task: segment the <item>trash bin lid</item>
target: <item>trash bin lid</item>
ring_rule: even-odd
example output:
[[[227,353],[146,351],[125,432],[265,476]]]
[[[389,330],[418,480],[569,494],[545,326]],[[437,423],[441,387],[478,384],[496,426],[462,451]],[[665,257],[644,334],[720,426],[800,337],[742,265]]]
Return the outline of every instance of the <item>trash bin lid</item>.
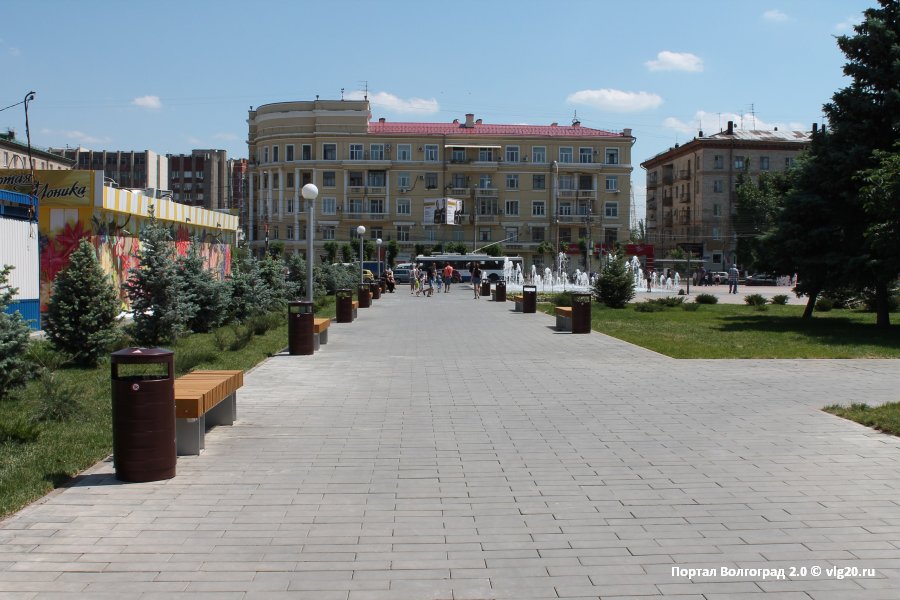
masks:
[[[137,347],[129,347],[111,353],[111,362],[116,363],[134,363],[157,362],[165,362],[171,359],[175,353],[171,350],[158,347],[147,348]]]

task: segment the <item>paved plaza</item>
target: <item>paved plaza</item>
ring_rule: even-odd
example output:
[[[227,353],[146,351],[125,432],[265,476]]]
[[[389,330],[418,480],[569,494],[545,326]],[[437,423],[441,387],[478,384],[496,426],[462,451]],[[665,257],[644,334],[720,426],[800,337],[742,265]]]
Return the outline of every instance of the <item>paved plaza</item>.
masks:
[[[551,315],[514,313],[512,304],[473,300],[469,286],[457,286],[448,294],[419,299],[403,288],[378,300],[352,324],[331,324],[328,344],[312,357],[275,356],[249,373],[238,395],[238,423],[209,431],[203,455],[179,458],[175,479],[138,485],[118,482],[106,460],[63,489],[0,523],[0,598],[165,598],[367,600],[570,598],[716,600],[770,597],[787,600],[892,600],[900,597],[900,440],[821,412],[824,405],[858,400],[873,403],[900,400],[900,362],[888,360],[674,360],[602,335],[557,334]]]

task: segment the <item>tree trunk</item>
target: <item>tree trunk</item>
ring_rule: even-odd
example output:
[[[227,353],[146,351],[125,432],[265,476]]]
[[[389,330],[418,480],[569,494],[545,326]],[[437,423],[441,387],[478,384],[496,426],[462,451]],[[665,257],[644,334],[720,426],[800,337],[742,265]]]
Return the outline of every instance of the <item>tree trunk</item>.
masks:
[[[809,298],[802,316],[803,319],[809,319],[812,317],[814,308],[817,300],[818,295],[820,291],[817,289],[809,294]]]
[[[876,326],[880,328],[890,328],[889,296],[888,287],[886,282],[879,281],[875,283],[876,301]]]

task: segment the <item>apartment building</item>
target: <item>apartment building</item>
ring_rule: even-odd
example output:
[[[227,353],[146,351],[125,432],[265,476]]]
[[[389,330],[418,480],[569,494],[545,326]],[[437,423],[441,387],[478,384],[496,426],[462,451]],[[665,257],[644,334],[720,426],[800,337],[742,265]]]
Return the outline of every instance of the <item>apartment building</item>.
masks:
[[[499,242],[507,254],[521,254],[527,263],[543,264],[546,258],[536,252],[542,241],[571,254],[580,254],[578,240],[589,240],[594,252],[629,238],[631,148],[634,142],[630,129],[614,132],[582,127],[580,123],[540,125],[488,124],[468,113],[463,120],[439,123],[372,121],[368,101],[318,100],[265,104],[249,112],[248,242],[255,251],[262,252],[269,241],[282,240],[288,252],[305,252],[307,211],[299,191],[308,182],[320,189],[314,208],[316,254],[327,241],[348,242],[356,239],[356,227],[364,224],[367,237],[398,241],[401,257],[414,256],[416,244],[429,246],[464,243],[469,251]],[[453,223],[440,223],[434,218],[448,198],[462,201]]]
[[[227,168],[230,198],[228,206],[232,213],[239,215],[242,231],[243,239],[246,239],[247,217],[248,175],[248,171],[249,161],[245,158],[239,159],[227,159]]]
[[[168,188],[177,202],[189,205],[202,207],[212,210],[231,209],[231,183],[229,175],[229,163],[226,150],[196,149],[189,154],[168,154]]]
[[[676,248],[692,251],[694,257],[702,257],[706,267],[713,270],[723,270],[735,262],[736,239],[731,218],[737,208],[735,186],[738,175],[743,172],[755,179],[762,173],[782,171],[792,166],[796,157],[810,144],[810,132],[751,130],[736,129],[730,120],[725,131],[709,136],[700,135],[684,145],[678,145],[642,163],[646,173],[647,195],[645,220],[648,244],[653,244],[656,258],[663,258]]]
[[[139,151],[96,151],[80,148],[50,148],[51,152],[75,162],[73,169],[103,171],[105,184],[120,188],[146,190],[152,190],[149,195],[158,195],[159,191],[168,189],[168,164],[165,157],[149,150]]]

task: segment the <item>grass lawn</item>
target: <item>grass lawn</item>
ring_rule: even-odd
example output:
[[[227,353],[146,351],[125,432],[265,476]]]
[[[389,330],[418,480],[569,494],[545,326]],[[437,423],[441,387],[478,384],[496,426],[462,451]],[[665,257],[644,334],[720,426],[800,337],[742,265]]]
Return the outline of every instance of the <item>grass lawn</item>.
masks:
[[[891,403],[876,407],[870,407],[865,404],[854,403],[847,407],[832,405],[824,408],[823,410],[830,413],[882,431],[894,435],[900,435],[900,403]]]
[[[803,307],[768,305],[763,312],[746,305],[702,305],[692,312],[676,307],[657,312],[637,312],[631,304],[626,309],[610,309],[594,303],[592,307],[592,329],[674,358],[703,359],[772,358],[900,358],[900,325],[894,324],[886,331],[876,328],[874,314],[845,310],[815,313],[811,320],[802,320]],[[546,311],[553,315],[553,306],[544,305]]]
[[[35,422],[29,417],[41,406],[46,405],[47,395],[39,380],[33,380],[13,398],[0,402],[0,519],[43,496],[112,452],[110,367],[108,359],[95,369],[64,368],[55,372],[54,390],[74,389],[81,398],[77,415],[72,419],[60,422]],[[255,335],[245,347],[234,351],[219,351],[214,334],[192,334],[167,347],[175,351],[176,376],[194,369],[238,369],[246,371],[268,357],[276,354],[287,346],[286,314],[280,325],[261,335]],[[330,297],[326,305],[315,310],[318,317],[334,317],[334,300]],[[62,401],[66,406],[71,405],[68,392]]]

